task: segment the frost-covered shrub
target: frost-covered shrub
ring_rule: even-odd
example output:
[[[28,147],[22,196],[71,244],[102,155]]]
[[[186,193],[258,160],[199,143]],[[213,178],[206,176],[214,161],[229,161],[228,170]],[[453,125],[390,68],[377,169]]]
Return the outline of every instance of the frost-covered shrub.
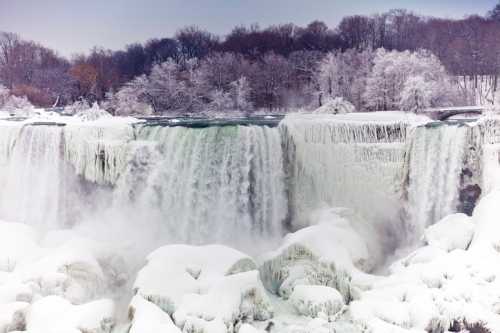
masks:
[[[19,97],[11,94],[10,90],[0,84],[0,110],[11,112],[25,111],[28,112],[33,109],[33,106],[28,100],[25,96]],[[20,116],[24,116],[23,114],[19,114]]]
[[[92,107],[93,108],[90,108],[78,111],[74,116],[82,121],[95,121],[101,119],[107,118],[111,118],[112,116],[111,114],[104,110],[100,108],[98,104],[94,103]]]
[[[82,98],[76,101],[70,105],[65,108],[65,113],[69,114],[70,115],[74,115],[80,112],[87,110],[91,108],[90,104],[87,100]]]
[[[322,314],[331,317],[338,313],[344,305],[343,296],[335,289],[330,287],[313,285],[309,286],[305,285],[297,285],[294,289],[290,297],[291,302],[299,313],[303,315],[315,318]]]
[[[314,113],[325,114],[343,114],[350,113],[355,111],[355,107],[348,101],[341,97],[337,97],[335,98],[330,98],[325,101],[323,105],[314,111]]]
[[[138,85],[138,80],[135,80],[126,85],[115,94],[111,93],[107,94],[105,103],[102,107],[116,115],[122,116],[139,115],[150,115],[154,113],[154,111],[151,105],[139,99],[141,95],[140,88]]]

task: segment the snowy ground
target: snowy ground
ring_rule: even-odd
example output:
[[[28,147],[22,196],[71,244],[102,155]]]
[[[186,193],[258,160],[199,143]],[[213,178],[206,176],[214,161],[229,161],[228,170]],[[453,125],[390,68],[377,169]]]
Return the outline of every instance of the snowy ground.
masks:
[[[318,224],[288,235],[277,249],[259,258],[252,258],[241,252],[221,245],[194,246],[182,245],[167,245],[152,252],[137,275],[131,277],[125,259],[105,245],[79,236],[75,231],[63,230],[41,234],[26,225],[6,222],[0,222],[0,332],[21,331],[46,333],[79,332],[232,332],[249,333],[269,331],[276,332],[456,332],[479,324],[496,333],[500,325],[500,226],[497,221],[499,214],[500,189],[484,197],[471,218],[461,214],[451,215],[426,230],[420,248],[393,263],[387,276],[377,276],[366,273],[371,269],[378,250],[376,241],[357,231],[358,227],[349,220],[351,213],[344,209],[332,209],[322,213]]]

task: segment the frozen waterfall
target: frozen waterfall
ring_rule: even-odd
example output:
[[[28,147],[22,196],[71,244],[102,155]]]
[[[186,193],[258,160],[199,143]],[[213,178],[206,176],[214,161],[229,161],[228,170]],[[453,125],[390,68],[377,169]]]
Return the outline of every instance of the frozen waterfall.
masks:
[[[417,116],[384,114],[375,116],[361,115],[287,115],[277,127],[248,122],[243,125],[221,122],[192,127],[158,123],[94,122],[29,123],[4,120],[0,121],[0,219],[19,221],[49,229],[75,225],[90,219],[101,225],[113,221],[153,230],[164,241],[200,244],[218,242],[235,246],[246,242],[245,248],[252,247],[258,242],[281,237],[286,231],[298,229],[311,223],[309,216],[316,210],[327,207],[349,207],[376,226],[377,230],[393,239],[407,233],[407,239],[418,240],[425,227],[449,213],[466,210],[463,201],[472,192],[473,198],[466,203],[469,210],[482,190],[486,190],[492,174],[498,174],[498,145],[491,121],[467,124],[455,122],[429,123]],[[476,168],[481,163],[485,168]]]

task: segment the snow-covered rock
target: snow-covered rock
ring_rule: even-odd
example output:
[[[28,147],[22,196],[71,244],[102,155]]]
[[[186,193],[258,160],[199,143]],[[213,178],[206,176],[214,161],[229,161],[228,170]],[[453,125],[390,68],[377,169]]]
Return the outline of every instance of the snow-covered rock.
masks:
[[[176,325],[186,332],[233,332],[235,323],[240,321],[267,320],[272,316],[271,305],[267,297],[254,262],[250,257],[236,250],[220,245],[197,246],[179,245],[170,245],[158,249],[148,256],[146,265],[138,274],[134,286],[134,290],[137,295],[153,303],[166,313],[173,316]]]
[[[69,301],[57,296],[49,296],[39,300],[26,310],[25,316],[26,330],[31,333],[72,333],[83,332],[106,333],[110,333],[114,323],[115,310],[114,303],[110,300],[105,299],[95,301],[81,305],[72,305]]]
[[[140,296],[134,296],[129,307],[129,318],[131,321],[131,326],[129,332],[130,333],[163,332],[164,333],[180,333],[181,331],[173,322],[169,315],[154,304],[146,300]]]
[[[217,326],[225,328],[220,332],[233,332],[235,323],[241,321],[252,321],[254,320],[263,321],[271,318],[273,314],[272,308],[264,289],[259,279],[258,271],[252,271],[230,275],[223,278],[216,282],[210,290],[205,294],[192,293],[184,296],[178,308],[173,315],[176,323],[179,327],[183,327],[185,332],[189,328],[193,329],[197,332],[211,332],[209,328],[215,322],[222,323]]]
[[[236,250],[220,245],[197,246],[181,245],[169,245],[160,248],[151,253],[147,258],[147,265],[139,271],[134,286],[134,292],[140,295],[156,304],[169,314],[173,314],[180,303],[184,295],[191,293],[205,293],[224,276],[256,269],[256,265],[250,257]]]
[[[353,291],[351,287],[352,273],[359,272],[359,268],[367,269],[372,266],[374,254],[363,237],[354,229],[348,218],[342,215],[343,210],[334,210],[329,212],[329,219],[324,220],[319,224],[308,227],[286,236],[283,244],[277,251],[267,254],[260,268],[261,277],[265,286],[268,290],[285,298],[289,297],[296,285],[322,285],[337,289],[348,303],[353,297]]]
[[[331,317],[338,313],[344,305],[344,301],[342,295],[336,290],[332,288],[324,286],[317,286],[297,285],[294,289],[290,297],[291,302],[299,313],[303,315],[315,318],[322,314]]]
[[[435,224],[427,228],[424,233],[424,239],[426,243],[437,248],[439,248],[448,252],[457,249],[465,250],[469,245],[474,234],[474,225],[471,218],[464,214],[459,213],[447,216]]]

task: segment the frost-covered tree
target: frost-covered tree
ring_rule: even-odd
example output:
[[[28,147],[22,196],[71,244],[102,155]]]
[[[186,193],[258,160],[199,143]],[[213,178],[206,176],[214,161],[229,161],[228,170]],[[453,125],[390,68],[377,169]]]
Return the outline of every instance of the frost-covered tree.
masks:
[[[218,89],[216,89],[210,93],[210,98],[211,100],[208,105],[207,108],[208,111],[217,112],[221,112],[229,110],[233,108],[233,101],[229,92],[223,92],[225,91]]]
[[[398,109],[413,110],[429,107],[448,106],[457,104],[457,95],[452,87],[450,77],[437,57],[428,51],[422,50],[415,52],[406,51],[402,52],[378,49],[375,56],[373,68],[367,80],[366,90],[364,94],[365,103],[370,110],[394,110]]]
[[[80,98],[65,108],[65,113],[72,115],[74,115],[82,111],[87,110],[91,108],[89,101],[84,98]]]
[[[19,110],[29,110],[33,109],[33,106],[28,100],[25,96],[21,96],[21,97],[13,95],[9,89],[2,85],[0,85],[0,110],[12,112]]]
[[[355,107],[350,102],[345,100],[341,97],[334,98],[328,98],[324,103],[324,104],[315,110],[314,113],[323,114],[343,114],[350,113],[355,111]]]
[[[368,51],[363,51],[349,50],[342,53],[328,53],[320,62],[316,78],[318,85],[320,98],[319,99],[320,106],[324,104],[327,100],[341,97],[355,105],[359,111],[363,108],[362,94],[364,93],[366,86],[366,81],[371,68],[372,52]]]
[[[234,81],[230,84],[230,94],[232,101],[233,106],[235,110],[242,111],[248,111],[254,108],[251,101],[251,88],[248,81],[245,77],[240,77],[238,80]]]

